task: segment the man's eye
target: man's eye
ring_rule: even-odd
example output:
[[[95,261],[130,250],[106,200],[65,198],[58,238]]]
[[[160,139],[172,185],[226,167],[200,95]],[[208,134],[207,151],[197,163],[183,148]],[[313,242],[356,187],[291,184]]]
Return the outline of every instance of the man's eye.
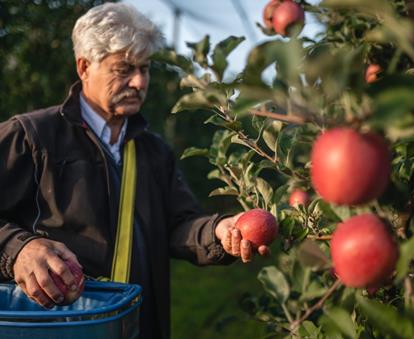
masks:
[[[116,71],[114,72],[120,75],[125,75],[129,74],[129,70],[130,72],[129,68],[120,68],[113,70]]]

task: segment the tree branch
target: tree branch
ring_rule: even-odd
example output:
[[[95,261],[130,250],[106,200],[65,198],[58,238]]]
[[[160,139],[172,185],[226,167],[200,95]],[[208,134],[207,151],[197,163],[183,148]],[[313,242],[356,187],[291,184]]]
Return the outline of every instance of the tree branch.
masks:
[[[292,323],[291,327],[291,331],[293,331],[297,329],[303,321],[304,321],[315,311],[319,309],[323,306],[325,302],[334,292],[341,284],[340,280],[338,278],[334,283],[320,300],[310,308],[306,310],[306,312],[298,319]]]
[[[297,115],[289,115],[278,113],[271,112],[263,110],[253,110],[249,112],[253,115],[267,117],[272,119],[295,124],[302,124],[306,122],[306,120],[304,117]]]

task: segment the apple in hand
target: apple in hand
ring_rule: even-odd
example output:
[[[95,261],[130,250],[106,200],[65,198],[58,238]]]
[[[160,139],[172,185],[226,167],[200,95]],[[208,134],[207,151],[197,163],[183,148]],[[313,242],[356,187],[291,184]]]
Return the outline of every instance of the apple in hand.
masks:
[[[331,252],[335,273],[345,286],[361,288],[376,288],[388,280],[395,269],[398,256],[398,246],[386,224],[375,215],[367,213],[349,218],[344,222],[339,224],[333,234],[331,242]]]
[[[391,156],[385,141],[381,136],[371,133],[361,133],[351,128],[343,127],[330,129],[319,136],[313,146],[311,156],[311,180],[313,186],[323,199],[329,202],[341,205],[357,205],[366,203],[379,197],[384,191],[389,181],[391,169]]]
[[[258,209],[253,209],[242,214],[237,221],[235,227],[239,229],[243,239],[249,240],[251,242],[253,249],[257,250],[261,245],[270,245],[276,237],[278,233],[278,226],[275,217],[269,212],[265,210],[257,208]]]
[[[279,5],[274,9],[272,16],[272,22],[274,31],[279,34],[285,37],[288,36],[293,26],[298,26],[302,28],[304,24],[305,17],[303,8],[297,3],[291,0],[285,0]]]
[[[72,273],[76,281],[77,289],[73,291],[65,284],[59,275],[52,271],[50,271],[50,275],[55,284],[59,289],[63,295],[64,299],[62,303],[59,303],[59,305],[69,305],[76,301],[80,296],[83,291],[84,287],[84,281],[85,281],[82,269],[77,264],[70,260],[64,261]]]

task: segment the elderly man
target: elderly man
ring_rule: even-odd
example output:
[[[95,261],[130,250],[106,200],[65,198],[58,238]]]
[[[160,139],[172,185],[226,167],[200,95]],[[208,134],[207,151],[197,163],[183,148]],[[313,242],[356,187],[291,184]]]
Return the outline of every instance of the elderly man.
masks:
[[[90,10],[76,22],[72,36],[79,82],[74,83],[64,104],[16,116],[0,125],[0,254],[0,269],[3,280],[14,278],[30,298],[49,309],[64,298],[49,274],[55,272],[69,288],[76,290],[75,279],[66,263],[69,259],[82,266],[85,274],[93,277],[104,276],[110,277],[118,224],[124,146],[131,140],[135,143],[136,178],[131,261],[129,282],[142,284],[144,293],[140,324],[142,338],[169,338],[169,257],[182,258],[199,265],[231,263],[238,256],[245,262],[251,260],[252,252],[250,242],[242,239],[239,231],[234,228],[236,217],[203,214],[177,168],[171,151],[160,138],[147,130],[147,123],[138,112],[145,99],[150,79],[150,56],[162,46],[162,36],[154,24],[132,7],[125,4],[106,3]],[[268,253],[268,247],[262,246],[258,253]]]

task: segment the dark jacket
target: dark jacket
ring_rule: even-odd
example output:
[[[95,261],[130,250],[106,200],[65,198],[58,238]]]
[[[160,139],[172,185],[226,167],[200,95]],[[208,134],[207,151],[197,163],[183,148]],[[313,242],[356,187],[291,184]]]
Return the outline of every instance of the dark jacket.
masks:
[[[63,243],[76,254],[86,274],[96,277],[110,275],[116,227],[117,205],[108,171],[108,163],[99,140],[81,119],[79,100],[80,84],[73,85],[68,97],[62,105],[16,116],[0,124],[0,265],[3,280],[11,278],[12,263],[23,246],[34,237],[45,236]],[[141,115],[137,114],[129,118],[126,140],[135,139],[137,154],[137,174],[136,209],[148,253],[147,257],[150,262],[152,282],[159,324],[163,338],[169,338],[170,300],[169,276],[170,272],[169,257],[186,259],[198,265],[232,262],[215,238],[214,229],[220,216],[204,216],[177,168],[173,154],[161,139],[147,130],[145,121]]]

